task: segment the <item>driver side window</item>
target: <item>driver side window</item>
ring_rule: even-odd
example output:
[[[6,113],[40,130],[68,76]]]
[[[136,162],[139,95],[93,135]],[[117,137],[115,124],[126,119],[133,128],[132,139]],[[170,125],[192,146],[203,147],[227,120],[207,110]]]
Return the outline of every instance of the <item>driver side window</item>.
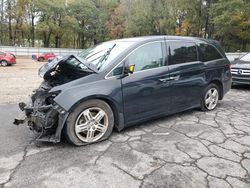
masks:
[[[164,66],[163,54],[162,49],[162,42],[153,42],[155,43],[150,43],[142,46],[135,50],[132,54],[127,57],[126,62],[127,63],[130,65],[135,65],[135,69],[134,72],[136,72],[144,70],[151,69],[159,67]]]

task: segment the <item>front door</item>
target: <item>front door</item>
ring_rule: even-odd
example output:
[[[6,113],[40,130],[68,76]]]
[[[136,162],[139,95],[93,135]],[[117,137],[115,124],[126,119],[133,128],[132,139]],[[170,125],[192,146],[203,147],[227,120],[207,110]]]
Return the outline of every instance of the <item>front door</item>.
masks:
[[[167,114],[169,110],[170,103],[169,94],[169,71],[166,65],[166,51],[165,42],[158,41],[145,44],[138,48],[127,57],[125,61],[125,64],[135,65],[135,72],[122,79],[122,86],[124,106],[124,113],[126,124],[132,123],[158,115],[163,114]]]

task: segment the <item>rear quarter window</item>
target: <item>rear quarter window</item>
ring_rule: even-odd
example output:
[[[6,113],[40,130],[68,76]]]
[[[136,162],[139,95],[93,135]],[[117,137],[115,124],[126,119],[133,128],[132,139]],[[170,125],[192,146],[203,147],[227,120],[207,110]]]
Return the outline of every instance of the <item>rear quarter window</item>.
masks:
[[[211,61],[223,58],[223,57],[214,46],[207,44],[203,44],[203,43],[199,45],[201,52],[201,60],[204,62]]]

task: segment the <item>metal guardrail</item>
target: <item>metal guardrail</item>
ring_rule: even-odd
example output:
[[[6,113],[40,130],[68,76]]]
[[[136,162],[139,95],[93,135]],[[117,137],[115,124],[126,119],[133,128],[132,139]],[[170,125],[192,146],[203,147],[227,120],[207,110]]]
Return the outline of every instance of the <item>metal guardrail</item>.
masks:
[[[51,53],[53,53],[57,55],[74,54],[76,54],[83,50],[81,49],[77,49],[59,48],[42,48],[24,47],[6,46],[0,46],[0,51],[5,51],[10,52],[17,56],[30,56],[34,54]]]
[[[13,53],[14,55],[21,56],[29,56],[37,54],[46,53],[51,52],[49,53],[53,53],[57,55],[75,54],[77,54],[83,50],[81,49],[76,49],[58,48],[42,48],[24,47],[6,46],[0,46],[0,51],[7,51]],[[230,61],[232,61],[236,58],[238,58],[247,53],[248,52],[238,52],[236,53],[226,53],[227,57]]]

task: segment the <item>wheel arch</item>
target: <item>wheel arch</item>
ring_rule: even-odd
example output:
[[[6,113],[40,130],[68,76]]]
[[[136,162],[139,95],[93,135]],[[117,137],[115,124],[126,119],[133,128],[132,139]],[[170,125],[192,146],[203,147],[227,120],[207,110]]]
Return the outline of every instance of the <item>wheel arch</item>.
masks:
[[[72,105],[68,112],[70,113],[71,112],[80,104],[86,101],[91,100],[95,100],[93,99],[100,100],[101,100],[107,103],[111,108],[113,112],[114,118],[114,127],[120,130],[124,127],[123,117],[123,113],[120,113],[120,111],[117,103],[110,98],[104,95],[93,95],[91,96],[90,96],[83,98],[75,103],[76,104]]]
[[[223,85],[221,81],[216,79],[217,80],[213,80],[207,85],[212,84],[216,84],[214,85],[218,86],[219,90],[219,100],[222,100],[224,95],[223,89]]]

